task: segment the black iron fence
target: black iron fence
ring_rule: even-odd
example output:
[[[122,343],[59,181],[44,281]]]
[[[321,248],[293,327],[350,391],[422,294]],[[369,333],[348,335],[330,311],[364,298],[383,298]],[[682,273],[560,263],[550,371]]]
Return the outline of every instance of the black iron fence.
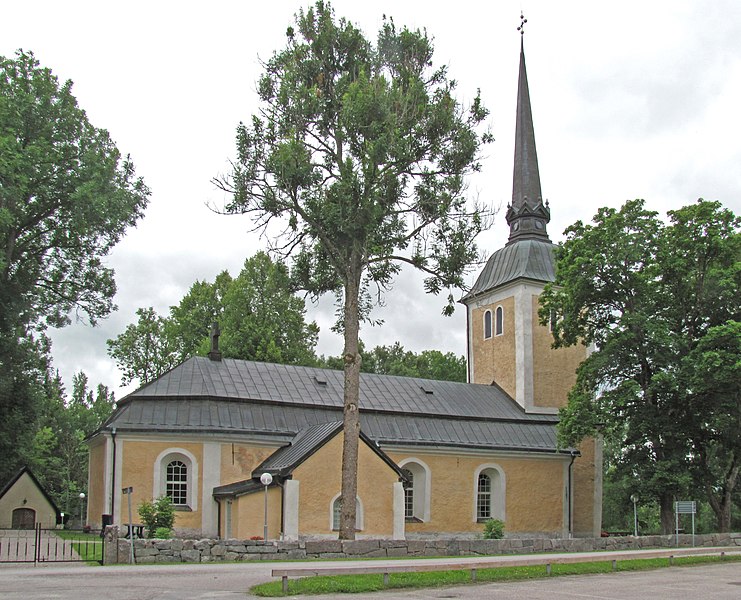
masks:
[[[104,553],[104,541],[97,532],[93,533],[81,530],[59,529],[43,529],[39,524],[32,529],[0,529],[0,563],[76,562],[97,562],[102,564]]]

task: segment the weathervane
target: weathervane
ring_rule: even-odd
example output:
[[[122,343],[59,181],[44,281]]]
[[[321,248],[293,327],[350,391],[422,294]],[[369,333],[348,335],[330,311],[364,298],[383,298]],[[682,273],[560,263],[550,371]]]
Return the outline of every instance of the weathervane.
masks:
[[[527,19],[525,18],[523,13],[521,13],[521,22],[520,26],[516,27],[519,32],[520,30],[521,36],[524,35],[524,26],[526,22],[527,24]]]

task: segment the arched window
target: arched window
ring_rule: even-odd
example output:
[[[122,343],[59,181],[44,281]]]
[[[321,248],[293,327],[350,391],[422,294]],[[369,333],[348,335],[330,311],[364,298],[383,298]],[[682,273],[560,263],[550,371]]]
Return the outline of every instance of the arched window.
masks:
[[[499,336],[503,334],[503,307],[499,306],[496,308],[495,325],[495,335]]]
[[[406,519],[410,519],[414,517],[414,474],[408,469],[403,469],[403,472],[407,479],[403,484],[404,492],[404,510]]]
[[[505,479],[504,472],[500,466],[495,464],[487,464],[479,467],[475,472],[474,487],[474,520],[480,522],[490,519],[496,519],[505,520]]]
[[[337,531],[340,529],[341,507],[341,497],[339,493],[333,500],[331,506],[331,527],[333,531]],[[361,531],[363,528],[363,519],[362,506],[359,498],[356,498],[356,531]]]
[[[157,457],[154,467],[154,478],[153,493],[154,497],[165,495],[171,498],[173,505],[180,510],[198,510],[198,496],[196,487],[198,480],[198,464],[194,455],[183,448],[171,448],[164,451]]]
[[[486,473],[480,473],[478,478],[477,495],[477,520],[486,520],[491,518],[492,513],[491,509],[492,505],[491,490],[491,477]]]
[[[488,339],[492,337],[492,315],[491,311],[487,310],[484,314],[484,339]]]
[[[426,522],[430,520],[430,469],[425,463],[417,458],[410,457],[398,463],[409,479],[409,484],[404,484],[405,518],[409,521]]]
[[[173,505],[178,506],[182,506],[187,505],[187,495],[188,487],[187,468],[186,464],[179,460],[173,460],[167,464],[166,473],[166,494],[172,501]]]

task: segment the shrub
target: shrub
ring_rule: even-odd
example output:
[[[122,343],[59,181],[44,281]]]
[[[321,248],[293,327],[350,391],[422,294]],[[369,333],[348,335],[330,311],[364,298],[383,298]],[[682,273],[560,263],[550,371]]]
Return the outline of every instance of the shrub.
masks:
[[[488,519],[484,524],[484,530],[483,535],[484,539],[502,539],[504,536],[504,522],[498,519]]]
[[[154,533],[154,539],[170,539],[172,535],[172,530],[168,528],[164,527],[157,527]]]
[[[138,514],[143,523],[147,528],[149,538],[156,537],[157,529],[164,529],[172,531],[175,519],[175,511],[170,498],[167,496],[162,496],[152,501],[143,501],[138,507]]]

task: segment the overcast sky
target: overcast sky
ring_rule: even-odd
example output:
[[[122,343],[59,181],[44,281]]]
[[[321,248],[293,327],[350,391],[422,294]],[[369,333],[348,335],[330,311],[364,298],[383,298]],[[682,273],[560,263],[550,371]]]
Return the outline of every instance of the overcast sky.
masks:
[[[480,87],[496,142],[486,148],[483,174],[471,182],[471,193],[494,206],[505,207],[511,196],[514,125],[520,35],[517,31],[521,7],[527,17],[525,48],[543,193],[551,208],[550,237],[558,243],[566,226],[578,219],[589,220],[600,206],[620,206],[626,199],[645,198],[649,207],[662,213],[702,198],[717,200],[741,214],[741,133],[738,126],[741,103],[741,2],[688,0],[561,1],[541,0],[457,1],[334,1],[336,15],[348,17],[373,40],[386,13],[399,25],[426,29],[435,38],[435,65],[448,64],[450,76],[458,81],[458,98],[467,103]],[[52,333],[54,362],[70,390],[72,373],[83,369],[93,384],[106,383],[121,398],[120,374],[107,356],[106,342],[135,320],[135,309],[151,305],[164,316],[196,280],[211,280],[224,268],[236,275],[245,259],[267,244],[250,232],[248,217],[215,215],[206,206],[224,201],[210,179],[225,172],[234,153],[235,127],[257,110],[255,84],[261,72],[260,62],[285,45],[285,31],[297,9],[309,3],[294,1],[126,2],[30,1],[3,3],[0,25],[0,55],[11,56],[18,47],[31,51],[61,79],[74,80],[73,92],[94,125],[108,129],[121,152],[130,154],[153,194],[144,219],[117,246],[106,262],[116,270],[118,310],[94,329],[80,323]],[[465,355],[465,315],[462,305],[450,319],[440,315],[445,299],[425,296],[419,277],[405,270],[373,317],[385,320],[383,327],[364,327],[360,334],[369,346],[399,342],[411,350],[437,349]],[[318,353],[339,354],[343,342],[329,329],[335,317],[331,297],[308,310],[321,329]],[[479,245],[489,255],[506,242],[507,229],[502,210],[491,230],[480,236]]]

